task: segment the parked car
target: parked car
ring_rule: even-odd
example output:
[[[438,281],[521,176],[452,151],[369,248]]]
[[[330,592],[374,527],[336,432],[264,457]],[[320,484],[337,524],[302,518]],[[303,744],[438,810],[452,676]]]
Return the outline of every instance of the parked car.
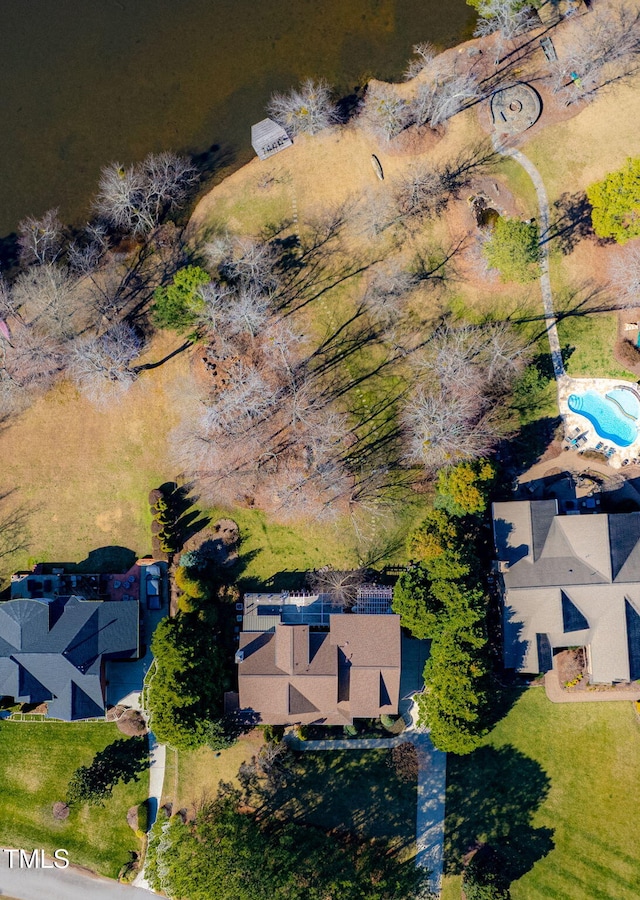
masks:
[[[152,573],[147,572],[146,585],[147,605],[148,609],[153,610],[161,609],[162,603],[160,593],[160,579]],[[157,566],[150,566],[149,569],[154,568],[157,570],[158,575],[160,574]]]

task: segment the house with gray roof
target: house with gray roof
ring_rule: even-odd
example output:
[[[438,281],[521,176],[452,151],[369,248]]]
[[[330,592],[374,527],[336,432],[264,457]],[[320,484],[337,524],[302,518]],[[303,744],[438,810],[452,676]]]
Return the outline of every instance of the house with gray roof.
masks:
[[[277,725],[318,723],[328,725],[344,725],[352,723],[354,718],[376,718],[383,714],[397,714],[400,687],[401,651],[400,616],[392,614],[342,614],[329,615],[329,631],[314,630],[309,624],[267,623],[269,630],[241,632],[237,655],[240,708],[258,712],[262,722]]]
[[[612,514],[559,515],[557,500],[517,501],[493,504],[493,530],[503,594],[504,666],[525,673],[541,673],[552,668],[554,651],[570,647],[584,647],[590,679],[593,683],[609,684],[640,679],[640,512]]]
[[[104,682],[104,664],[106,660],[136,659],[139,655],[139,603],[135,601],[94,601],[75,596],[57,596],[53,598],[15,599],[0,603],[0,695],[12,697],[17,702],[32,704],[46,703],[48,717],[69,721],[105,715]]]

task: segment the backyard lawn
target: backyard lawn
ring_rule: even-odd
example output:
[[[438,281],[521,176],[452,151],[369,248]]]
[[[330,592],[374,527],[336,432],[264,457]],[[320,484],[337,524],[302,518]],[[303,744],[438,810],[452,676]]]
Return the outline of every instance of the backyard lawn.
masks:
[[[578,316],[570,316],[558,321],[558,334],[562,348],[568,345],[573,349],[566,363],[567,373],[573,377],[606,377],[636,380],[635,376],[623,368],[614,357],[614,349],[617,339],[617,313],[607,313]]]
[[[389,754],[388,750],[359,751],[343,750],[337,751],[298,752],[294,755],[293,775],[286,786],[276,795],[273,805],[286,817],[327,829],[344,828],[363,837],[374,837],[386,839],[406,858],[415,855],[416,783],[403,783],[388,765]]]
[[[640,729],[632,703],[550,704],[542,688],[529,688],[517,701],[479,750],[469,757],[449,757],[445,857],[448,873],[442,900],[460,900],[459,876],[462,857],[479,841],[501,848],[519,876],[511,885],[513,900],[634,900],[638,897],[637,811],[640,803]]]
[[[196,750],[179,752],[168,750],[163,793],[163,803],[172,803],[175,810],[193,808],[204,796],[215,797],[220,782],[229,782],[237,784],[236,776],[241,764],[257,754],[264,741],[262,731],[256,729],[250,733],[242,736],[236,744],[229,748],[215,752],[207,747],[203,747]]]
[[[0,722],[0,845],[30,849],[36,847],[51,851],[64,846],[69,852],[70,862],[110,877],[117,877],[119,870],[130,858],[129,853],[140,849],[140,842],[126,822],[127,810],[148,797],[148,773],[144,771],[137,782],[117,786],[104,808],[83,806],[72,810],[66,820],[53,819],[52,807],[55,802],[64,799],[69,778],[79,765],[89,765],[95,753],[122,736],[112,723],[72,723],[40,722],[31,724]]]

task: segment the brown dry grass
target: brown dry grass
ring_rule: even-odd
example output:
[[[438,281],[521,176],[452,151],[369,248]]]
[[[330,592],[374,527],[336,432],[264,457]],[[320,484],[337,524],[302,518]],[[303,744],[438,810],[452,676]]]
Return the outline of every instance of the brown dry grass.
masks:
[[[151,551],[147,494],[151,488],[175,475],[167,458],[166,436],[175,419],[172,391],[174,382],[186,371],[186,354],[181,354],[157,369],[143,373],[121,404],[104,409],[95,408],[68,383],[61,384],[37,402],[0,434],[0,457],[3,462],[3,485],[18,489],[18,497],[30,507],[29,525],[31,549],[15,561],[23,567],[30,555],[41,561],[81,561],[94,548],[111,545],[126,546],[140,555]],[[176,336],[164,334],[154,341],[143,361],[158,360],[177,345]]]
[[[570,120],[550,126],[533,139],[523,144],[523,150],[538,167],[543,177],[551,202],[565,192],[583,191],[586,187],[622,165],[628,156],[640,156],[640,130],[637,125],[640,118],[640,78],[636,78],[612,87],[602,94]]]
[[[162,803],[172,803],[174,811],[181,809],[191,810],[205,796],[214,797],[221,782],[230,782],[237,785],[237,773],[241,764],[257,754],[264,741],[261,729],[255,729],[248,734],[242,736],[235,745],[227,749],[215,752],[206,747],[192,751],[176,753],[171,750],[167,756],[167,765],[163,791]]]

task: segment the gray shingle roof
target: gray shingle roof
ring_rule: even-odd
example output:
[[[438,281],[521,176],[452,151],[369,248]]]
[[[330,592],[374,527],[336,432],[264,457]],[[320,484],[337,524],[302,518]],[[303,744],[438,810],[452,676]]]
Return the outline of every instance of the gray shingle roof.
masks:
[[[610,515],[558,516],[556,501],[519,501],[493,504],[494,535],[498,557],[503,563],[502,572],[505,591],[503,617],[505,667],[535,674],[544,667],[545,647],[589,646],[593,681],[604,683],[630,680],[640,668],[640,635],[635,632],[640,619],[640,513]]]
[[[87,601],[77,597],[60,597],[53,601],[26,599],[11,600],[0,604],[0,693],[14,697],[18,702],[37,703],[48,701],[48,716],[68,720],[104,715],[104,699],[101,678],[101,663],[103,658],[136,658],[139,650],[139,607],[138,602]]]

